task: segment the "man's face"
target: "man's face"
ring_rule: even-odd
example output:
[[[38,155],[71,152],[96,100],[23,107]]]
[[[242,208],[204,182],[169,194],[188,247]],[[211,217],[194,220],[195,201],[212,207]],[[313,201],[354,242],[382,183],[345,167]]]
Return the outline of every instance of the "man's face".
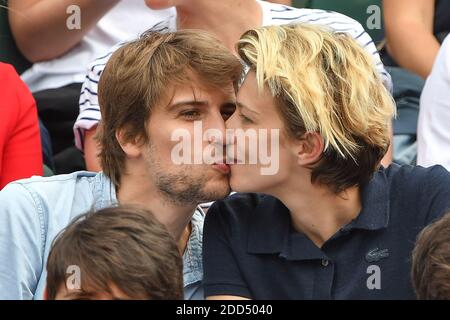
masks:
[[[209,128],[225,137],[225,122],[235,110],[235,93],[232,84],[220,89],[200,85],[195,76],[190,84],[179,85],[168,91],[174,94],[153,109],[147,128],[147,132],[151,142],[141,147],[142,157],[149,176],[161,193],[169,200],[178,204],[196,204],[220,199],[229,194],[229,166],[223,164],[224,157],[216,158],[214,163],[205,163],[203,155],[206,147],[214,146],[219,150],[225,149],[225,139],[221,141],[203,135]],[[180,158],[187,160],[182,162]]]

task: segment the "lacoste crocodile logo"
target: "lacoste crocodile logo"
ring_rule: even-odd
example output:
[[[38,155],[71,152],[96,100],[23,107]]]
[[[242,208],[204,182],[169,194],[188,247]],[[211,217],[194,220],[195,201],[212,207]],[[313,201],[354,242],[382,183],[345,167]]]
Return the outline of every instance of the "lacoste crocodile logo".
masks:
[[[368,252],[367,253],[365,257],[366,261],[370,263],[376,262],[382,259],[390,257],[389,256],[389,250],[387,249],[380,250],[379,248],[374,248],[376,249],[373,249]]]

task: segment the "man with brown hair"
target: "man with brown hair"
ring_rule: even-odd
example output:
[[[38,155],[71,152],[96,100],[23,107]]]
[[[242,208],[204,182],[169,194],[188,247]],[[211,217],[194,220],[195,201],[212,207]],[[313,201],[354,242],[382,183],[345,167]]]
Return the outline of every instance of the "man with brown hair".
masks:
[[[425,228],[419,235],[412,256],[412,281],[418,299],[427,299],[450,300],[450,212],[443,217]]]
[[[183,299],[182,261],[176,244],[163,225],[155,219],[151,212],[145,209],[134,206],[118,206],[89,212],[76,218],[54,241],[47,262],[47,281],[45,298],[52,300],[67,300],[90,299],[96,300],[133,299]]]
[[[43,298],[46,277],[45,265],[52,241],[61,229],[65,227],[76,217],[93,208],[97,210],[117,204],[136,204],[150,209],[178,243],[179,251],[183,253],[184,294],[187,299],[203,298],[202,280],[203,276],[201,251],[204,214],[196,205],[225,197],[230,191],[228,180],[229,168],[222,159],[211,164],[177,164],[172,161],[172,150],[177,143],[172,138],[172,131],[178,128],[193,134],[195,121],[201,120],[205,130],[212,129],[225,133],[225,121],[235,110],[235,85],[241,76],[242,64],[218,40],[202,31],[185,31],[164,34],[149,32],[138,39],[127,44],[114,53],[105,69],[99,84],[99,99],[102,103],[102,121],[99,139],[102,146],[101,162],[105,172],[97,174],[82,172],[45,178],[33,178],[9,184],[0,194],[0,255],[2,259],[0,266],[0,299],[22,299]],[[214,146],[225,147],[220,143],[209,138],[201,141],[203,147]]]

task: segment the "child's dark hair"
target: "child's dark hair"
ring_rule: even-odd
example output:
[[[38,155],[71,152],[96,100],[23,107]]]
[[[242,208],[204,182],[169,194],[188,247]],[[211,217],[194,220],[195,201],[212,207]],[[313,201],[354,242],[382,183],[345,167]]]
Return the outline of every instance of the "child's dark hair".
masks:
[[[53,244],[47,263],[47,299],[54,299],[59,291],[64,285],[67,289],[67,279],[71,274],[67,271],[70,266],[76,266],[80,272],[80,286],[76,292],[79,299],[93,297],[95,293],[104,292],[111,293],[110,285],[114,285],[132,299],[183,299],[183,289],[182,260],[175,242],[164,226],[154,218],[150,212],[139,207],[123,206],[118,206],[90,212],[78,217],[62,232],[58,235]]]
[[[445,216],[426,227],[419,235],[413,252],[412,271],[412,279],[414,288],[418,299],[450,299],[450,211]]]

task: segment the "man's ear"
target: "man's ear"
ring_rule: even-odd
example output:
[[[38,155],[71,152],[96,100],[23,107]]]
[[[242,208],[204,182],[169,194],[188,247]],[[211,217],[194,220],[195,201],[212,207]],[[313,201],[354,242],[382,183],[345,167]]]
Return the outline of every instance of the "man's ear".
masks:
[[[142,144],[140,143],[140,139],[136,138],[131,141],[129,139],[125,139],[126,131],[127,130],[123,128],[116,131],[116,138],[125,154],[129,157],[132,158],[136,158],[140,157],[142,153],[141,148]]]
[[[323,139],[319,133],[315,132],[306,132],[298,141],[296,148],[297,161],[300,166],[307,167],[313,165],[319,161],[321,157],[324,150],[324,143]]]
[[[47,288],[47,285],[44,290],[43,297],[44,300],[49,300]]]

